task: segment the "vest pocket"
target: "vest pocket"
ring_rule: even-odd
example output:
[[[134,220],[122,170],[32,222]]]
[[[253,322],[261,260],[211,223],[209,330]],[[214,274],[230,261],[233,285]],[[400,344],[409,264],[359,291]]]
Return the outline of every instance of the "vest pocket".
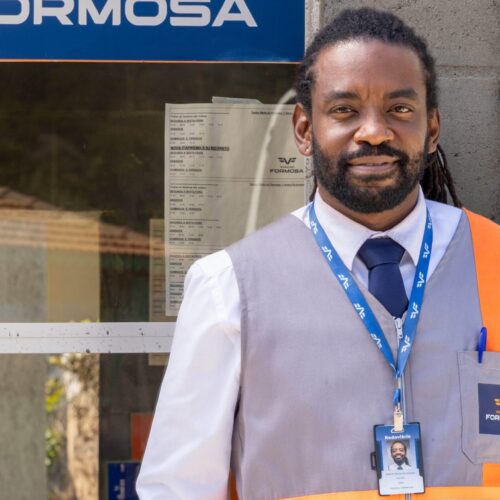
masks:
[[[484,352],[482,363],[478,363],[478,353],[474,351],[457,352],[458,356],[462,420],[462,449],[466,456],[475,464],[494,462],[500,462],[500,352]]]

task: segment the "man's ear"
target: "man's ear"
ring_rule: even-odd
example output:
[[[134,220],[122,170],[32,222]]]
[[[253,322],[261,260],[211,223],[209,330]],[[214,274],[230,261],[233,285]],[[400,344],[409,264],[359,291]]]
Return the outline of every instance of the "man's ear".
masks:
[[[296,104],[293,116],[293,123],[295,142],[300,153],[305,156],[312,156],[312,124],[309,116],[301,103]]]
[[[440,132],[440,113],[438,108],[435,108],[429,111],[427,119],[428,141],[428,149],[427,153],[430,154],[435,152],[437,148],[439,142]]]

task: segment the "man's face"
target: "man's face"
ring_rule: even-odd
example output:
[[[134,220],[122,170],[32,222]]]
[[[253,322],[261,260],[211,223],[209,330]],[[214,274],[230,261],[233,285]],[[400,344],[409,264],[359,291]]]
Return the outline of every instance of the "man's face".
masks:
[[[425,84],[423,67],[417,55],[411,49],[374,40],[352,40],[324,48],[319,54],[314,67],[315,82],[312,93],[311,137],[316,176],[320,185],[343,205],[357,212],[367,213],[380,212],[397,206],[415,189],[422,176],[429,148],[435,149],[433,136],[439,133],[439,124],[436,110],[427,113]]]
[[[391,449],[391,454],[392,458],[397,465],[402,465],[405,461],[406,456],[406,452],[405,448],[403,444],[399,442],[396,442],[392,444]]]

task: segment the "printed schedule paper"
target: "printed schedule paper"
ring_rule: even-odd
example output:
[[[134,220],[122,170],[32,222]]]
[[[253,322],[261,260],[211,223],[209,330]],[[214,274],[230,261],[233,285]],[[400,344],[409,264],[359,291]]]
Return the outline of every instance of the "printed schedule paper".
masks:
[[[223,248],[255,230],[304,204],[304,161],[297,151],[293,136],[292,121],[293,105],[235,104],[166,104],[165,133],[165,201],[166,315],[176,315],[182,298],[184,276],[191,263],[198,258]]]

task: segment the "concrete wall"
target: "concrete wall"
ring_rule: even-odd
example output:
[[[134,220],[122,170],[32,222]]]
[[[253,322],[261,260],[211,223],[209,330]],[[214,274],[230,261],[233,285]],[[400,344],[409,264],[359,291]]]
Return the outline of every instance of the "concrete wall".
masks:
[[[330,20],[343,9],[366,6],[389,10],[403,19],[427,40],[437,63],[440,89],[440,105],[442,117],[442,127],[441,144],[446,152],[449,164],[458,189],[459,196],[467,207],[500,222],[499,69],[500,63],[499,50],[500,2],[494,0],[307,0],[307,32],[309,36]]]

